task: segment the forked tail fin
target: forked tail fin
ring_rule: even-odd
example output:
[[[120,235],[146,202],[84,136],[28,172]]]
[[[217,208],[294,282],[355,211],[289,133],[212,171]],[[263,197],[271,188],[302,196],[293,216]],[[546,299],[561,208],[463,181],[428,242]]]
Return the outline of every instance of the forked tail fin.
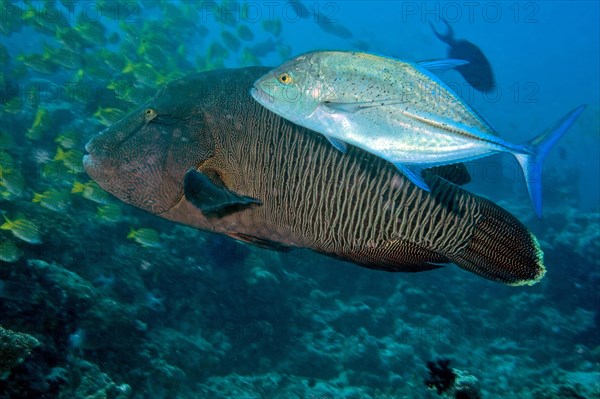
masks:
[[[541,172],[543,162],[551,149],[570,127],[585,108],[585,104],[576,108],[568,113],[556,123],[554,127],[546,131],[526,144],[525,146],[529,149],[528,153],[514,154],[516,158],[521,166],[534,211],[538,218],[542,219],[542,187]]]

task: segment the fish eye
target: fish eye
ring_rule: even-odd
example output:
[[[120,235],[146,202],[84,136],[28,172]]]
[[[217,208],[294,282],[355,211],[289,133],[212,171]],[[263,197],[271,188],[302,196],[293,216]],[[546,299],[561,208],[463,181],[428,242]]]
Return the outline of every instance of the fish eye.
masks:
[[[145,110],[145,120],[148,122],[155,118],[157,115],[157,114],[156,110],[149,108]]]
[[[277,78],[279,82],[286,85],[292,83],[292,77],[287,73],[282,73]]]

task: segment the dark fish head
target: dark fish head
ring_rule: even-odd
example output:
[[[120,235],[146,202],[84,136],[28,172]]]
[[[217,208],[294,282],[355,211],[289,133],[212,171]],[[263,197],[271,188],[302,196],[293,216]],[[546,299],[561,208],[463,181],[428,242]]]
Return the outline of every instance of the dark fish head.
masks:
[[[86,146],[89,155],[85,155],[83,161],[84,167],[89,176],[103,188],[123,201],[155,214],[163,213],[177,204],[183,198],[183,184],[185,172],[190,168],[198,166],[214,153],[214,140],[205,127],[205,122],[201,99],[206,93],[188,88],[184,80],[170,82],[151,100],[120,121],[103,131],[89,141]]]

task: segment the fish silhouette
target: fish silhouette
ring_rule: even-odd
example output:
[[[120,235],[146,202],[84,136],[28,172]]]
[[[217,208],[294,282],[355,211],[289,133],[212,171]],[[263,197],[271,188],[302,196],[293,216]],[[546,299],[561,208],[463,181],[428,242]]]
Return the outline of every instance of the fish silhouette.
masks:
[[[468,61],[468,64],[462,65],[455,68],[472,87],[481,92],[491,92],[496,86],[493,71],[490,63],[478,46],[466,40],[458,40],[454,38],[454,33],[452,27],[442,18],[448,30],[445,35],[437,31],[431,23],[429,23],[435,35],[442,41],[450,46],[447,54],[449,59],[458,59]]]

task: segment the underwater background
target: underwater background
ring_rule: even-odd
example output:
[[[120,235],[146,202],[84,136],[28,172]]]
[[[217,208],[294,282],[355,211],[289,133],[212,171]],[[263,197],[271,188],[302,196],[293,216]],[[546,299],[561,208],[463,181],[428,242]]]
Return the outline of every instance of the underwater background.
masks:
[[[0,398],[459,398],[600,398],[600,98],[599,2],[580,1],[466,2],[332,1],[188,1],[2,1],[0,6],[0,260]],[[283,253],[262,249],[160,219],[119,201],[103,191],[84,173],[81,162],[86,141],[148,100],[167,81],[201,71],[257,65],[274,66],[302,52],[323,49],[366,51],[410,61],[445,58],[449,47],[435,36],[430,25],[444,32],[443,18],[452,26],[456,38],[474,42],[490,60],[496,79],[496,90],[486,94],[473,90],[456,71],[445,72],[441,77],[508,140],[521,143],[535,137],[576,106],[587,103],[586,110],[547,158],[544,169],[544,220],[534,216],[517,162],[505,154],[467,164],[473,180],[465,189],[489,198],[511,212],[537,236],[545,253],[547,275],[532,287],[507,287],[453,267],[417,274],[391,274],[358,267],[304,250]],[[457,380],[470,389],[439,392],[425,384],[436,364],[443,368],[447,359]]]

